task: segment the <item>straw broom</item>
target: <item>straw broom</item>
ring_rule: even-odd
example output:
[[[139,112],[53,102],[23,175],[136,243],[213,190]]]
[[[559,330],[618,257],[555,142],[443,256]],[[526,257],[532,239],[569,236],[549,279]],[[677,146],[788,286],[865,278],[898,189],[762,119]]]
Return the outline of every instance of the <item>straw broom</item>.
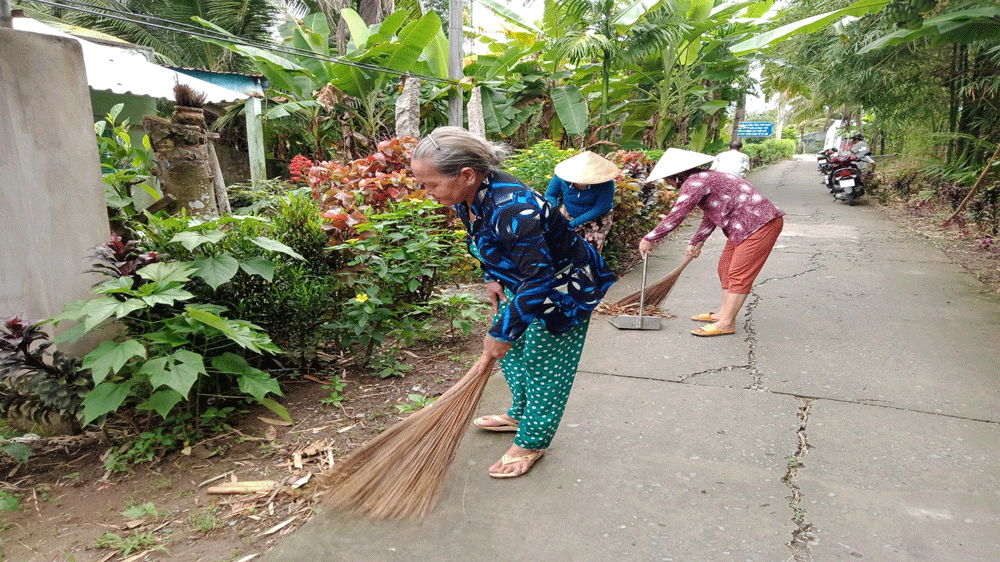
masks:
[[[645,305],[658,306],[667,296],[672,289],[685,267],[690,263],[693,258],[688,255],[680,265],[661,280],[647,288],[645,292]],[[625,306],[640,302],[640,291],[635,291],[615,303],[615,306]]]
[[[327,478],[324,502],[335,509],[348,510],[373,519],[398,519],[410,517],[423,518],[435,505],[460,442],[473,416],[496,361],[485,355],[452,387],[430,405],[414,413],[353,452],[337,466]]]

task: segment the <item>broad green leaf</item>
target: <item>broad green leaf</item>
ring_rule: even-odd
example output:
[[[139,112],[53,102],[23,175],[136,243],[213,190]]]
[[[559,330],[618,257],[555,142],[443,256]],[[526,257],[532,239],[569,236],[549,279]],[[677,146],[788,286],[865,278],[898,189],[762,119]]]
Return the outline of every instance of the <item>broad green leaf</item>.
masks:
[[[99,384],[89,392],[83,403],[84,425],[88,424],[99,417],[111,412],[116,411],[128,396],[131,390],[131,384],[127,382],[118,383],[105,381]]]
[[[702,104],[700,107],[701,110],[709,114],[713,114],[719,110],[727,107],[730,102],[723,100],[712,100]]]
[[[134,311],[145,307],[145,305],[140,299],[129,299],[123,302],[110,297],[101,297],[92,300],[87,303],[86,310],[87,315],[84,321],[86,332],[91,330],[105,320],[113,316],[120,318]]]
[[[277,415],[282,419],[288,422],[294,422],[286,408],[271,398],[266,397],[259,400],[259,402]]]
[[[238,375],[244,374],[254,369],[247,362],[243,357],[231,352],[227,352],[223,354],[212,358],[211,364],[213,368],[223,373]]]
[[[168,345],[172,347],[178,347],[189,343],[189,340],[169,328],[165,328],[155,332],[144,335],[144,339],[150,343]]]
[[[278,381],[265,372],[251,368],[251,371],[237,376],[237,380],[241,391],[252,396],[259,401],[263,400],[266,394],[271,393],[278,395],[282,395]]]
[[[90,369],[95,383],[99,384],[108,376],[109,372],[116,373],[133,357],[146,358],[146,348],[138,342],[130,339],[123,342],[104,341],[99,346],[84,357],[82,364],[84,368]]]
[[[219,230],[208,230],[203,232],[195,231],[183,231],[175,234],[169,243],[180,243],[187,251],[192,251],[202,244],[207,243],[215,244],[225,238],[226,233]]]
[[[173,389],[165,389],[154,393],[144,402],[135,407],[139,410],[152,410],[157,412],[162,418],[166,419],[169,413],[175,405],[185,398]]]
[[[137,274],[141,277],[162,285],[167,285],[173,283],[184,283],[190,280],[196,269],[183,262],[158,262],[147,265],[138,270]]]
[[[579,89],[574,84],[552,88],[551,97],[557,113],[568,135],[575,136],[584,133],[589,122],[587,105]]]
[[[650,12],[659,8],[663,0],[633,0],[626,6],[618,11],[612,18],[615,25],[621,27],[630,27],[643,17]]]
[[[385,18],[382,22],[378,24],[376,33],[378,41],[390,41],[396,33],[406,22],[410,15],[406,10],[397,10]]]
[[[809,33],[823,28],[829,24],[839,20],[846,16],[854,16],[858,17],[879,10],[885,6],[889,0],[860,0],[845,8],[820,14],[790,23],[773,30],[768,31],[736,44],[731,47],[731,52],[736,55],[760,49],[798,34]]]
[[[162,364],[158,363],[149,369],[145,368],[156,360],[150,361],[143,365],[139,372],[149,376],[149,381],[154,390],[162,386],[166,386],[178,392],[183,396],[187,396],[190,390],[200,375],[206,374],[202,356],[193,352],[185,350],[179,350],[167,358],[157,358],[165,360]]]
[[[98,137],[102,136],[104,133],[108,124],[108,121],[100,121],[95,124],[95,132]]]
[[[425,47],[421,55],[422,60],[426,62],[433,76],[441,78],[448,78],[448,41],[442,30],[438,30],[431,42]]]
[[[159,376],[168,369],[171,363],[171,359],[168,357],[155,357],[142,364],[136,372],[136,375],[144,375],[148,378],[152,378],[154,376]],[[156,386],[153,387],[155,390]]]
[[[236,334],[232,326],[224,319],[210,312],[189,306],[185,308],[188,315],[195,320],[201,323],[216,329],[228,336],[233,338]]]
[[[27,463],[33,451],[31,447],[23,443],[11,442],[4,442],[0,445],[0,449],[20,463]],[[290,419],[286,421],[291,421]]]
[[[345,22],[350,33],[351,41],[358,50],[363,49],[366,45],[371,35],[368,26],[357,12],[350,8],[345,8],[341,10],[341,19]]]
[[[195,296],[191,293],[178,287],[168,289],[158,291],[148,296],[139,297],[141,300],[150,306],[154,306],[160,304],[172,305],[177,301],[189,300]]]
[[[251,242],[260,247],[269,250],[279,252],[300,260],[305,260],[305,258],[286,245],[276,240],[265,237],[256,237],[250,240]]]
[[[239,269],[239,263],[233,256],[226,254],[216,256],[208,257],[201,257],[193,260],[192,264],[196,269],[195,276],[200,277],[214,290],[234,277]]]
[[[910,42],[922,37],[928,37],[934,45],[943,41],[959,43],[970,43],[1000,36],[1000,7],[984,6],[978,6],[944,13],[925,19],[921,27],[914,30],[903,29],[892,32],[876,40],[859,50],[859,55],[885,47]]]
[[[117,119],[118,116],[123,109],[125,103],[118,103],[113,106],[108,112],[106,116],[107,121],[114,123]]]
[[[314,100],[306,100],[302,101],[296,101],[279,104],[272,107],[263,113],[263,117],[270,119],[277,119],[299,113],[307,114],[313,110],[318,110],[321,106]]]
[[[391,44],[396,46],[395,51],[389,59],[383,64],[388,67],[399,70],[409,70],[416,64],[425,48],[431,43],[434,38],[442,30],[440,17],[433,10],[429,10],[418,20],[407,25],[400,33],[398,43]]]
[[[240,268],[249,275],[258,275],[270,282],[273,280],[273,276],[276,268],[276,264],[270,260],[262,258],[251,258],[240,262]]]
[[[49,320],[55,325],[57,325],[63,320],[73,320],[78,321],[83,319],[87,312],[88,301],[82,300],[75,300],[65,305],[60,313]]]
[[[52,341],[58,344],[60,343],[71,344],[76,342],[87,333],[86,326],[82,323],[76,323],[71,327],[58,333],[53,337]]]

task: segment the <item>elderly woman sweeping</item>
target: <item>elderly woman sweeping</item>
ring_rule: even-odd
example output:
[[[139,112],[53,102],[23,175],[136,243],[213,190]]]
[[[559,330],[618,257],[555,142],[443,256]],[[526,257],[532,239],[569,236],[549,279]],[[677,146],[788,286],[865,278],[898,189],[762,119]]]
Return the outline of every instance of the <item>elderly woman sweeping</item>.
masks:
[[[501,368],[513,395],[512,406],[505,414],[480,417],[473,423],[483,430],[515,432],[513,445],[488,471],[493,478],[512,478],[526,473],[549,445],[559,424],[573,382],[586,337],[590,315],[615,278],[595,248],[581,239],[570,227],[566,219],[541,196],[521,184],[515,177],[498,169],[504,157],[503,150],[459,127],[440,127],[424,138],[412,153],[411,170],[428,195],[444,205],[454,206],[466,227],[469,251],[482,263],[487,290],[497,316],[484,340],[484,355],[500,359]]]
[[[620,173],[618,167],[608,160],[590,151],[584,151],[557,164],[552,178],[545,193],[545,197],[552,206],[559,209],[579,235],[601,252],[606,238],[612,226],[615,184],[614,180]]]
[[[692,320],[709,323],[691,331],[696,336],[708,337],[735,333],[735,319],[750,292],[753,283],[768,257],[783,226],[783,212],[764,197],[746,180],[736,175],[703,169],[714,160],[712,156],[685,150],[670,148],[664,154],[648,177],[648,181],[663,178],[680,187],[677,200],[670,212],[657,226],[640,241],[639,250],[643,258],[647,257],[656,243],[681,224],[686,215],[697,206],[703,211],[703,218],[686,251],[686,257],[696,258],[700,255],[703,244],[716,227],[720,227],[728,238],[717,268],[722,288],[722,304],[718,311],[691,316]]]

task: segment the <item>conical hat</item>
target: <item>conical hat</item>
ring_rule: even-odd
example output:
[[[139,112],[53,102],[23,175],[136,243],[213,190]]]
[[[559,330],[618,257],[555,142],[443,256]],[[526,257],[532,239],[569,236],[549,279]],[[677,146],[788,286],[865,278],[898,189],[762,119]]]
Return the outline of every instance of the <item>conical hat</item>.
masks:
[[[675,148],[668,148],[656,164],[646,179],[647,182],[676,175],[682,172],[696,168],[712,162],[715,158],[709,155],[697,152]]]
[[[587,185],[605,182],[613,179],[620,174],[619,168],[608,160],[590,151],[585,151],[563,161],[556,165],[554,170],[556,175],[567,182]]]

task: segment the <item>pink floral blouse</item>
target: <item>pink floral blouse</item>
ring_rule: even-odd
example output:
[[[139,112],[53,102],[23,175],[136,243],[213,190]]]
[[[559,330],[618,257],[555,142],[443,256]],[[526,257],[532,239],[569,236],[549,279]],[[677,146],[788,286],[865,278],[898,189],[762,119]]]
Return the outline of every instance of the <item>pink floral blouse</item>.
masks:
[[[716,227],[720,227],[732,244],[738,244],[772,220],[785,214],[757,191],[754,187],[744,179],[732,174],[714,171],[703,171],[689,177],[681,186],[676,203],[667,216],[644,238],[652,242],[658,241],[680,225],[688,213],[696,206],[703,210],[703,219],[700,226],[690,241],[691,246],[706,240]]]

